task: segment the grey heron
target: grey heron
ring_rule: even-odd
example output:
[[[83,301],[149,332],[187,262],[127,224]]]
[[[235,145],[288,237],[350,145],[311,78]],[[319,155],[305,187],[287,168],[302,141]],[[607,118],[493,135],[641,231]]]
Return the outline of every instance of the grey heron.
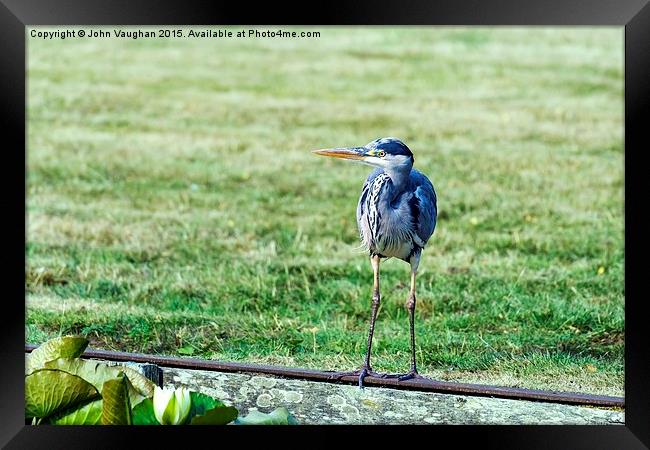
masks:
[[[437,215],[437,198],[433,185],[425,175],[413,168],[414,158],[409,148],[399,139],[388,137],[375,140],[363,146],[314,150],[316,154],[355,161],[367,164],[376,168],[368,177],[363,186],[357,208],[357,222],[362,243],[368,249],[374,275],[370,325],[365,360],[360,370],[350,373],[358,376],[359,387],[363,387],[363,379],[369,375],[379,377],[397,377],[399,381],[418,377],[416,361],[414,318],[416,303],[416,276],[422,251],[435,230]],[[410,333],[411,367],[408,373],[395,375],[379,374],[372,371],[370,361],[372,342],[377,314],[381,299],[380,293],[379,272],[381,259],[391,257],[398,258],[410,264],[411,268],[410,290],[406,303],[409,315]]]

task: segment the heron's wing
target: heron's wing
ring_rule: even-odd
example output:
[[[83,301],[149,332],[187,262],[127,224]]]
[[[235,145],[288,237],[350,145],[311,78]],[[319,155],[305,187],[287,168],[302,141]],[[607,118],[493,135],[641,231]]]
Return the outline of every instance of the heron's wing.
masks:
[[[368,193],[369,187],[374,179],[379,175],[384,172],[383,169],[378,168],[369,175],[364,183],[357,207],[357,222],[361,231],[361,224],[362,216],[368,212],[363,209],[367,206],[365,204]]]
[[[419,172],[413,170],[411,176],[413,182],[414,194],[410,201],[412,212],[416,222],[416,232],[418,236],[425,244],[432,235],[436,225],[437,215],[437,197],[433,186],[427,177]]]

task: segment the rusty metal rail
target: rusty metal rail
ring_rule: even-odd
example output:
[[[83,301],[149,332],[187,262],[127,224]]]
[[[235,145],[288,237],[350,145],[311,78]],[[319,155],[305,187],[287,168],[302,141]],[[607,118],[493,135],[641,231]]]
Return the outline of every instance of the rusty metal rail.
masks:
[[[606,407],[625,408],[624,397],[618,397],[577,393],[538,390],[464,383],[447,382],[428,379],[414,379],[402,381],[367,376],[364,380],[365,386],[386,387],[399,389],[503,398]],[[337,372],[232,362],[223,362],[191,358],[181,358],[134,353],[99,350],[85,350],[83,357],[117,361],[126,361],[155,364],[162,367],[166,367],[226,372],[233,372],[272,375],[287,378],[336,383],[356,384],[358,380],[356,376],[342,376]],[[25,344],[25,351],[30,352],[37,346]]]

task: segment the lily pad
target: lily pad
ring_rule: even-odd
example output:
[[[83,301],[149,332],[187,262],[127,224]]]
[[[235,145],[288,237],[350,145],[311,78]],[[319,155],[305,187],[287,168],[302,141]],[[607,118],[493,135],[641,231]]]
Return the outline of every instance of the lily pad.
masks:
[[[286,408],[282,407],[276,409],[269,413],[263,413],[255,410],[250,412],[246,417],[238,418],[235,422],[235,424],[248,425],[294,425],[298,424],[297,420],[289,412]]]
[[[134,407],[132,409],[132,421],[133,425],[161,425],[158,421],[155,416],[155,412],[153,406],[153,402],[151,398],[147,398]]]
[[[49,423],[57,425],[100,425],[102,416],[103,404],[103,400],[99,399],[91,402],[79,408],[68,409],[49,418]]]
[[[57,369],[39,369],[25,377],[25,414],[27,418],[35,417],[42,418],[77,405],[81,405],[92,400],[100,397],[98,390],[89,382],[78,376]]]
[[[223,402],[207,395],[197,392],[190,392],[191,403],[191,407],[190,412],[188,417],[188,421],[192,419],[195,416],[199,415],[203,415],[209,410],[213,409],[217,407],[225,406]]]
[[[88,344],[88,340],[84,338],[76,336],[65,336],[57,338],[51,339],[32,351],[26,358],[26,374],[30,374],[35,370],[45,367],[45,363],[60,358],[77,358],[84,352]]]
[[[152,397],[154,393],[156,385],[155,383],[137,371],[129,367],[125,366],[117,366],[118,369],[123,371],[127,376],[133,387],[142,395],[146,397]]]
[[[128,376],[130,382],[129,387],[129,395],[131,404],[135,406],[147,397],[153,396],[155,384],[139,373],[130,368],[122,366],[107,366],[105,363],[91,360],[61,358],[48,362],[44,366],[51,368],[62,370],[79,376],[86,380],[95,386],[99,391],[103,393],[103,386],[106,381],[117,378],[121,372]]]
[[[116,379],[106,381],[103,386],[102,393],[103,403],[101,423],[105,425],[132,425],[131,408],[129,400],[129,379],[124,373],[120,373]]]
[[[205,412],[205,414],[193,417],[190,423],[192,425],[225,425],[236,419],[238,415],[237,409],[233,407],[223,406],[219,406]]]

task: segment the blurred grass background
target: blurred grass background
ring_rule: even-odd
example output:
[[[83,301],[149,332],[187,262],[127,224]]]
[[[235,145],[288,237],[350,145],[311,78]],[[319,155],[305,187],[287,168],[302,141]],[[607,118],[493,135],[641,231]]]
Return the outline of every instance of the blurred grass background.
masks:
[[[362,145],[377,137],[398,136],[414,151],[417,168],[431,177],[439,197],[439,224],[420,265],[416,327],[420,372],[441,379],[622,395],[623,389],[624,309],[623,188],[623,30],[618,28],[322,28],[316,39],[28,39],[27,342],[38,344],[60,334],[81,333],[97,348],[256,362],[347,371],[362,365],[370,310],[372,272],[365,254],[357,250],[356,203],[368,167],[315,157],[309,150],[331,146]],[[404,373],[409,367],[408,319],[404,306],[408,290],[408,265],[391,259],[382,265],[382,299],[373,348],[373,369]]]

